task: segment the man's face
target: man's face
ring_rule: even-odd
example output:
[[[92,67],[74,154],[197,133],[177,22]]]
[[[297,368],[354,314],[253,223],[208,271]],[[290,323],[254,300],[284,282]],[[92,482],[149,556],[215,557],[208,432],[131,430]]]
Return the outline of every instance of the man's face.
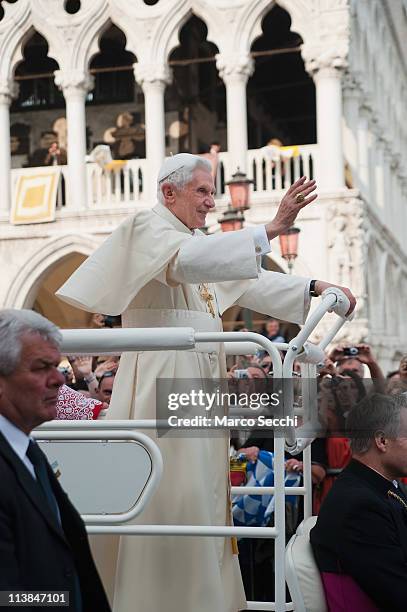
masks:
[[[33,429],[42,423],[56,418],[56,404],[59,388],[65,381],[64,377],[58,369],[58,365],[60,361],[60,352],[55,346],[36,333],[28,333],[22,336],[22,349],[19,363],[13,373],[7,376],[0,376],[0,413],[27,434]]]
[[[272,321],[268,321],[266,324],[266,331],[269,336],[273,336],[278,334],[279,330],[279,324],[277,321],[273,320]]]
[[[100,382],[98,395],[100,400],[110,405],[110,403],[114,381],[115,376],[110,376],[108,377],[103,377]]]
[[[179,190],[171,186],[171,193],[168,195],[168,186],[163,185],[163,191],[167,207],[184,225],[190,229],[195,229],[204,227],[207,213],[216,206],[214,201],[215,189],[214,182],[210,172],[203,169],[196,169],[193,174],[193,178],[183,189]]]
[[[337,365],[337,370],[340,375],[343,371],[348,370],[352,371],[359,375],[359,377],[364,378],[364,366],[358,359],[354,359],[345,359],[340,361]]]
[[[407,409],[403,408],[400,413],[400,428],[399,435],[396,439],[388,441],[388,451],[382,456],[382,460],[389,475],[393,478],[407,477]]]
[[[340,383],[336,385],[336,395],[338,403],[342,413],[348,412],[351,408],[355,406],[358,400],[359,394],[358,388],[356,383],[351,377],[339,375],[336,380]]]

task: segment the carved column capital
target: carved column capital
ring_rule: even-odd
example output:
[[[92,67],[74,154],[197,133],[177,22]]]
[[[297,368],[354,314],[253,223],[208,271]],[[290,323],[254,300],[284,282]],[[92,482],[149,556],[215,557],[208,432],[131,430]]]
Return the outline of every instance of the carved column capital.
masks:
[[[10,79],[0,79],[0,103],[10,105],[13,99],[17,97],[19,92],[19,85],[14,80]]]
[[[347,55],[345,49],[342,50],[339,44],[338,48],[333,48],[326,50],[322,50],[320,47],[316,48],[305,46],[303,47],[302,54],[305,64],[305,68],[314,79],[316,79],[322,76],[341,78],[344,72],[348,67]]]
[[[248,79],[254,72],[254,61],[249,54],[242,54],[236,56],[232,55],[216,54],[216,66],[219,72],[220,77],[225,81],[231,80],[240,81],[246,83]]]
[[[168,65],[164,63],[157,64],[153,63],[138,63],[133,64],[134,75],[137,82],[143,89],[150,88],[158,88],[164,90],[167,85],[171,84],[172,80],[172,71]]]
[[[54,74],[55,76],[55,83],[62,91],[65,97],[65,98],[75,96],[85,97],[89,91],[93,90],[94,84],[94,77],[87,72],[74,69],[76,70],[56,70]]]

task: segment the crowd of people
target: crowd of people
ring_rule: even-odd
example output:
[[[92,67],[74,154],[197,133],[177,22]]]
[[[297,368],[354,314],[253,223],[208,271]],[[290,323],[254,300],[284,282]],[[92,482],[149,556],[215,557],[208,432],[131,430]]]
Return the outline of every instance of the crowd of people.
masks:
[[[327,353],[324,363],[318,364],[317,385],[317,405],[320,427],[316,438],[311,445],[311,470],[313,489],[313,514],[318,515],[322,505],[338,476],[352,461],[352,440],[346,423],[350,412],[365,398],[377,394],[396,397],[407,391],[407,355],[402,357],[397,370],[384,374],[370,346],[363,343],[355,346],[339,345]],[[274,558],[273,547],[267,540],[250,540],[240,542],[240,562],[247,596],[255,600],[273,600],[274,588],[272,579]],[[246,472],[248,463],[256,463],[266,452],[272,453],[274,449],[273,438],[260,433],[243,431],[233,433],[231,440],[232,482],[236,477],[236,466],[237,458],[245,463]],[[243,376],[255,385],[259,379],[265,381],[273,376],[270,357],[260,350],[256,355],[248,355],[235,358],[236,362],[229,369],[228,375],[232,381],[237,373],[239,379]],[[286,534],[289,539],[303,518],[301,498],[291,498],[286,505]],[[273,342],[285,342],[286,338],[281,335],[279,322],[271,318],[259,331]],[[302,453],[293,457],[286,451],[286,479],[290,472],[302,475],[303,471]],[[294,386],[298,391],[296,401],[301,405],[298,377],[301,366],[294,362]],[[404,491],[406,479],[400,477],[399,490]],[[239,516],[240,497],[234,499]],[[236,483],[240,485],[246,481],[243,475]],[[260,522],[252,524],[263,526]]]

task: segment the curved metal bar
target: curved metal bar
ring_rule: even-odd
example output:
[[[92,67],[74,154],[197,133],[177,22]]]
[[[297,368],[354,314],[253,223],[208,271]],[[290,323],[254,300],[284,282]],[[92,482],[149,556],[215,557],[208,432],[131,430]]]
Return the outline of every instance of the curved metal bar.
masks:
[[[146,435],[140,432],[134,432],[127,430],[108,431],[102,434],[104,428],[96,428],[100,431],[93,431],[87,430],[75,431],[60,427],[53,430],[43,428],[35,430],[32,434],[37,440],[99,440],[103,439],[110,440],[128,440],[136,442],[142,445],[147,451],[151,458],[151,475],[139,499],[136,503],[133,508],[126,512],[117,514],[102,514],[82,515],[82,519],[89,524],[123,523],[131,520],[140,514],[146,505],[149,499],[158,486],[163,472],[163,462],[161,453],[157,445]],[[76,421],[81,425],[85,421]],[[66,420],[59,423],[65,424]]]
[[[288,416],[293,416],[293,403],[294,399],[293,386],[291,380],[293,365],[294,361],[303,347],[307,339],[328,311],[339,310],[339,320],[334,327],[335,333],[339,330],[342,325],[348,320],[341,312],[349,307],[349,301],[345,294],[339,289],[335,288],[329,288],[323,293],[321,302],[307,320],[297,336],[290,341],[283,365],[283,397],[284,413]],[[286,429],[286,447],[291,453],[299,452],[297,448],[298,444],[296,430],[292,427]],[[328,338],[332,339],[334,334],[329,333]],[[308,444],[312,443],[312,439],[308,439]],[[321,343],[318,348],[322,349]]]
[[[254,342],[264,348],[270,356],[272,360],[273,370],[274,377],[280,378],[282,374],[282,370],[281,357],[277,346],[268,339],[260,334],[252,332],[221,332],[221,339],[219,338],[220,332],[195,332],[195,342],[223,342],[227,341],[232,342],[240,342],[245,341]]]
[[[230,537],[235,536],[249,538],[260,538],[275,539],[277,536],[277,529],[273,527],[239,527],[221,526],[199,525],[114,525],[110,526],[106,525],[91,525],[86,527],[89,534],[105,534],[149,536],[157,535],[164,536],[168,535],[207,537]]]
[[[345,323],[351,321],[354,317],[353,312],[349,317],[345,318],[341,317],[337,319],[337,320],[331,329],[321,341],[318,346],[324,351]]]
[[[114,329],[98,329],[94,330],[78,329],[61,330],[63,335],[62,352],[68,354],[74,353],[97,354],[109,354],[120,353],[124,351],[135,351],[150,350],[154,351],[167,350],[185,350],[194,348],[195,344],[194,337],[195,332],[192,327],[163,328],[136,328]]]

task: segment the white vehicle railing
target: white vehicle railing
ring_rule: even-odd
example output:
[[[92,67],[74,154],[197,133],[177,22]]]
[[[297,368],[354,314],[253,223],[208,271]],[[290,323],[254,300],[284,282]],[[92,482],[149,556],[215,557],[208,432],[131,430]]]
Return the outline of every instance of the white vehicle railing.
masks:
[[[158,447],[149,437],[142,433],[133,431],[128,427],[128,421],[124,422],[126,427],[112,431],[112,429],[107,422],[100,422],[96,424],[91,421],[68,421],[63,424],[68,425],[75,423],[81,427],[54,427],[51,423],[44,425],[36,430],[33,435],[40,442],[44,440],[55,442],[89,441],[91,440],[99,442],[103,440],[129,441],[137,443],[148,453],[150,463],[147,476],[142,479],[139,494],[131,508],[125,512],[107,512],[81,515],[86,524],[119,524],[130,521],[142,512],[159,484],[162,475],[163,465],[161,453]],[[43,446],[44,451],[48,455],[49,451]],[[136,486],[132,482],[130,486]],[[105,424],[104,428],[99,426]],[[89,424],[90,428],[85,426]],[[56,420],[53,424],[58,423]]]
[[[63,330],[63,352],[67,354],[75,353],[98,354],[105,353],[112,354],[124,351],[157,350],[191,350],[197,343],[224,342],[227,354],[250,354],[260,347],[266,350],[271,357],[274,377],[282,379],[287,395],[284,399],[285,414],[294,415],[293,390],[291,382],[294,359],[302,361],[302,370],[309,376],[316,376],[316,364],[323,359],[323,350],[347,320],[345,316],[350,302],[343,292],[337,289],[327,289],[323,294],[321,302],[310,316],[297,336],[289,343],[272,343],[267,338],[252,332],[197,332],[191,328],[171,328],[92,330]],[[273,538],[275,542],[275,602],[248,602],[248,610],[293,610],[293,604],[285,602],[285,494],[304,495],[304,519],[311,515],[311,438],[297,439],[295,427],[287,427],[286,432],[286,448],[294,453],[303,451],[304,483],[302,487],[285,487],[284,476],[284,439],[277,436],[274,441],[274,487],[232,487],[232,495],[253,494],[259,495],[272,493],[275,497],[274,527],[248,527],[172,525],[142,525],[94,524],[87,527],[90,534],[111,533],[125,535],[167,535],[213,537]],[[155,420],[112,421],[56,421],[43,425],[37,430],[42,439],[59,431],[67,433],[82,430],[84,434],[103,430],[106,437],[114,432],[132,429],[156,429],[160,423]],[[318,347],[307,342],[308,337],[328,311],[334,311],[340,317]],[[287,351],[283,365],[280,350]]]

